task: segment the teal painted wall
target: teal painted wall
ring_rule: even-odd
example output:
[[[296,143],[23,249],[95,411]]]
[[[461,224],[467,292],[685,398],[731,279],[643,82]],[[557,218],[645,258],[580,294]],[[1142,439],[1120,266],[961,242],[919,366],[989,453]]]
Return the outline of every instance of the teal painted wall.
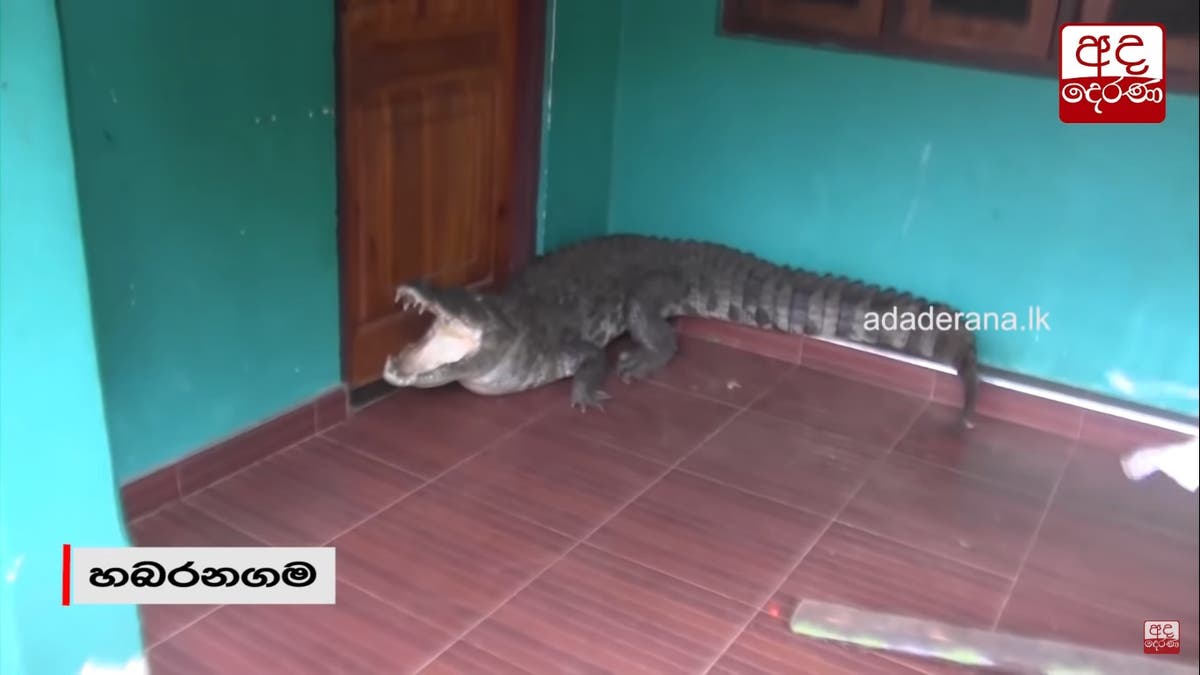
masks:
[[[64,42],[82,214],[108,423],[118,478],[128,480],[274,415],[336,385],[340,379],[334,111],[334,4],[324,0],[297,0],[284,6],[268,0],[212,0],[198,4],[151,0],[62,0]]]
[[[112,470],[94,344],[74,177],[55,4],[46,0],[4,0],[0,5],[0,671],[7,675],[67,675],[81,672],[85,665],[119,667],[141,656],[140,628],[135,606],[61,606],[61,544],[107,547],[127,545]]]
[[[1198,108],[1196,96],[1170,95],[1167,123],[1157,126],[1066,126],[1057,121],[1055,85],[1050,80],[716,36],[718,0],[640,0],[622,3],[612,132],[603,121],[588,123],[597,137],[612,133],[608,231],[706,238],[749,249],[771,259],[825,272],[841,273],[943,299],[971,311],[1021,311],[1034,304],[1049,312],[1050,333],[983,333],[980,356],[987,364],[1195,416],[1198,375]],[[583,23],[563,27],[571,0],[559,0],[559,54],[570,51],[567,34],[601,28]],[[554,106],[565,107],[562,82],[593,76],[569,71],[561,61],[554,75]],[[545,220],[546,240],[551,240],[591,208]],[[550,196],[557,171],[583,176],[590,168],[550,165]],[[550,145],[579,143],[558,126],[551,132]],[[1121,387],[1122,376],[1136,388]]]
[[[621,3],[610,0],[550,0],[548,7],[546,65],[539,220],[539,251],[552,250],[579,240],[603,234],[606,230],[609,218],[612,133],[621,11]]]

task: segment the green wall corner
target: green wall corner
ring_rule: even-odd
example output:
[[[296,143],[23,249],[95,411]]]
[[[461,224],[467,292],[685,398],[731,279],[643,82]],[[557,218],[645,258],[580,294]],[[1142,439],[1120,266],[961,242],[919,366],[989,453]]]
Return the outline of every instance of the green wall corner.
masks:
[[[541,177],[539,195],[539,253],[550,251],[575,242],[605,233],[608,229],[612,148],[612,130],[619,49],[622,3],[609,0],[550,0],[548,5],[545,97],[544,101]]]
[[[136,606],[61,606],[61,548],[64,543],[87,547],[128,546],[111,463],[94,342],[78,210],[55,3],[44,0],[4,0],[0,5],[0,670],[6,675],[72,675],[85,671],[85,666],[119,668],[142,659],[140,628]]]
[[[334,67],[334,3],[317,0],[299,0],[282,7],[266,0],[217,0],[201,3],[160,2],[153,0],[60,0],[82,219],[107,414],[117,477],[123,482],[175,461],[194,450],[268,419],[339,384],[340,378]]]

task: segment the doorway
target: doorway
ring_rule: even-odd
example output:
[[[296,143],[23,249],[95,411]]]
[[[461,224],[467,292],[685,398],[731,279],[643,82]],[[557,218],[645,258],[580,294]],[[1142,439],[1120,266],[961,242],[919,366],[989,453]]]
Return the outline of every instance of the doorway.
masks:
[[[393,304],[396,285],[423,279],[435,285],[500,286],[534,254],[546,0],[341,0],[338,4],[338,83],[339,224],[343,377],[351,391],[378,384],[386,357],[421,335],[430,317],[403,312]]]

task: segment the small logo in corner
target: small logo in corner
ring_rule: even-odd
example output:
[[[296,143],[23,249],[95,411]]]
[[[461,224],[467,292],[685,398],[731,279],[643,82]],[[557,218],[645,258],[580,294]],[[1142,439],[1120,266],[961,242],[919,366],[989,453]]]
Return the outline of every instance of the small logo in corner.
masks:
[[[1064,24],[1060,29],[1059,88],[1059,118],[1064,123],[1098,123],[1151,124],[1164,122],[1166,114],[1166,47],[1165,28],[1160,24]]]
[[[1164,654],[1180,654],[1180,622],[1176,620],[1145,620],[1144,625],[1144,653],[1157,655]]]

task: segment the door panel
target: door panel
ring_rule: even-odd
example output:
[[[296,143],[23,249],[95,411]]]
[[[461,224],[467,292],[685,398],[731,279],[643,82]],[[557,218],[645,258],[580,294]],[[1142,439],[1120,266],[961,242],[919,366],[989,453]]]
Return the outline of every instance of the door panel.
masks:
[[[502,282],[509,263],[512,234],[508,204],[513,188],[517,0],[350,0],[342,14],[343,172],[343,249],[347,377],[352,387],[378,380],[385,358],[423,331],[428,321],[400,311],[393,303],[394,288],[401,283],[424,279],[438,285],[486,286]]]

